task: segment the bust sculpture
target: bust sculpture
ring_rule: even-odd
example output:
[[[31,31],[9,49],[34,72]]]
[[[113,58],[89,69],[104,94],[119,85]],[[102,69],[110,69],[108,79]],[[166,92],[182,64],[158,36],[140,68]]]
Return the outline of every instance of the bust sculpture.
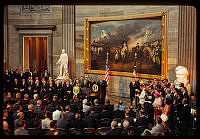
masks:
[[[176,67],[175,71],[177,80],[176,78],[175,83],[175,84],[184,83],[184,85],[187,85],[189,81],[188,78],[189,74],[187,68],[186,68],[182,66],[177,66],[179,67]]]
[[[177,85],[180,85],[178,84],[183,83],[186,88],[187,88],[189,94],[191,92],[190,88],[189,79],[188,80],[189,76],[189,73],[186,67],[182,66],[178,66],[178,68],[177,66],[175,70],[176,76],[177,79],[173,82]]]
[[[68,71],[68,56],[66,52],[65,54],[65,49],[62,49],[62,54],[61,54],[59,59],[57,63],[55,64],[58,66],[59,72],[58,79],[68,79],[69,78]]]

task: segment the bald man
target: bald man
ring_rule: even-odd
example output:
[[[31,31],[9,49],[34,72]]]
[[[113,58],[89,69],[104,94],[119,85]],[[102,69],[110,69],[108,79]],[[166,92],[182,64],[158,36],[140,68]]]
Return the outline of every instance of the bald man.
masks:
[[[3,133],[8,136],[11,135],[11,130],[10,132],[9,126],[7,121],[3,121]]]

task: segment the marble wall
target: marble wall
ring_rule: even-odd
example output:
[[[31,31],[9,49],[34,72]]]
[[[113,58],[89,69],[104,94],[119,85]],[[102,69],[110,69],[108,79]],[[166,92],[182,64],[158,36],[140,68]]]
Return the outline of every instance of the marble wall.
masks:
[[[22,70],[23,66],[20,62],[23,58],[20,56],[23,46],[21,46],[19,38],[19,32],[20,31],[16,30],[16,25],[55,25],[56,27],[55,31],[52,32],[52,53],[48,55],[52,56],[53,64],[53,73],[56,74],[56,68],[55,64],[58,59],[62,49],[62,39],[63,35],[62,20],[62,5],[50,5],[46,7],[42,7],[38,5],[34,7],[25,7],[25,8],[21,5],[8,5],[8,9],[7,14],[8,21],[7,22],[8,26],[7,31],[8,29],[8,38],[7,42],[8,48],[8,57],[9,57],[7,62],[8,66]]]

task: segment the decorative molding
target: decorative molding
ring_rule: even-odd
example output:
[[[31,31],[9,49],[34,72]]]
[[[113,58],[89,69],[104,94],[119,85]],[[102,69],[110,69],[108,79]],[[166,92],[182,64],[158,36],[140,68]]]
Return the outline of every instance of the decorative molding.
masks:
[[[31,14],[29,13],[34,14],[32,13],[41,14],[47,14],[52,13],[52,7],[49,5],[21,5],[21,13],[22,15],[27,14]]]
[[[15,25],[16,30],[50,30],[55,31],[56,27],[56,25]]]

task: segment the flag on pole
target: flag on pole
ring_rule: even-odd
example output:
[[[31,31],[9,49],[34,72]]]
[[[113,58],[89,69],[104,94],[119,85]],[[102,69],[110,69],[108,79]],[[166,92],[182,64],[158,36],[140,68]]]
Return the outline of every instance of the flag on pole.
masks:
[[[105,80],[107,83],[107,88],[109,84],[109,73],[108,60],[108,52],[107,52],[106,65],[105,79]]]

